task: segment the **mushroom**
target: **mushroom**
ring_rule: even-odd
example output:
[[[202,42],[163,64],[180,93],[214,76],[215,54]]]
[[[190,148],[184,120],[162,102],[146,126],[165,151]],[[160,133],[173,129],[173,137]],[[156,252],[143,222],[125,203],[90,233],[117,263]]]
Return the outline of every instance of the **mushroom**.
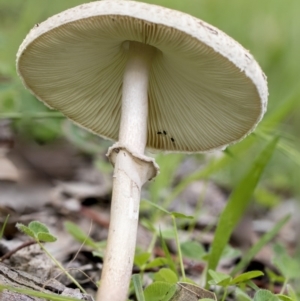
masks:
[[[60,111],[77,124],[105,138],[118,141],[108,150],[108,157],[114,166],[110,229],[97,301],[126,300],[132,269],[136,238],[141,187],[145,182],[154,178],[159,169],[154,160],[144,154],[145,148],[161,151],[193,153],[224,149],[228,145],[239,141],[253,131],[265,112],[268,95],[266,77],[248,51],[221,31],[205,22],[183,13],[158,6],[131,1],[103,1],[81,5],[58,14],[33,28],[20,46],[17,56],[17,70],[26,88],[49,107]]]

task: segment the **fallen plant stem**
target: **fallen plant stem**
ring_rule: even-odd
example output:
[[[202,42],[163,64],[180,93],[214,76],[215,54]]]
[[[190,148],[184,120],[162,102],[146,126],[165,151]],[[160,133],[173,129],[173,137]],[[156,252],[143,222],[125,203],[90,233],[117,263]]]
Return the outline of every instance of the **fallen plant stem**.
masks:
[[[3,255],[0,259],[0,262],[5,261],[3,260],[8,259],[14,254],[18,251],[24,248],[37,243],[35,240],[30,240],[32,241],[28,241],[23,243],[19,246]]]

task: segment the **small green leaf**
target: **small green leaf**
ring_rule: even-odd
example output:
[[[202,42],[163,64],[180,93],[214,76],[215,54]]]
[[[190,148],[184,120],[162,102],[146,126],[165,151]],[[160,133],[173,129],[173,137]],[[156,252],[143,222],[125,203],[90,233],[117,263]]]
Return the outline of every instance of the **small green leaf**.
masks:
[[[278,275],[270,269],[269,268],[265,268],[266,276],[267,274],[268,279],[270,279],[270,282],[273,283],[278,282],[276,283],[281,283],[283,284],[285,280],[285,279],[282,275]]]
[[[278,268],[285,278],[290,279],[295,279],[299,277],[300,264],[297,259],[294,259],[288,255],[286,249],[280,245],[278,244],[274,245],[275,257],[273,260],[273,264]]]
[[[37,237],[39,241],[44,242],[54,242],[58,239],[55,236],[49,233],[38,233]]]
[[[36,235],[41,232],[45,233],[49,233],[49,231],[46,225],[38,221],[33,221],[29,223],[28,228]]]
[[[271,291],[265,290],[259,290],[255,293],[254,297],[254,301],[279,301],[278,297],[270,292]]]
[[[237,301],[252,301],[252,297],[251,299],[243,290],[238,287],[236,287],[235,292],[235,296],[236,294]]]
[[[286,254],[279,256],[274,258],[273,263],[280,271],[284,276],[285,278],[290,279],[295,279],[299,277],[300,263],[299,263],[288,255]]]
[[[178,279],[177,275],[170,269],[166,268],[163,268],[158,271],[158,272],[154,274],[154,280],[157,281],[172,283],[177,283]]]
[[[222,273],[211,270],[208,271],[208,272],[212,279],[209,283],[213,285],[216,285],[224,287],[228,286],[231,282],[232,279],[230,275],[229,275]]]
[[[176,237],[176,233],[174,227],[172,228],[168,228],[161,230],[161,232],[164,238],[164,239],[168,240],[166,239],[174,239]]]
[[[221,255],[221,258],[224,259],[231,259],[233,260],[237,258],[238,257],[242,257],[241,251],[237,249],[232,247],[228,244],[227,244],[224,249]]]
[[[260,290],[260,289],[255,283],[251,281],[247,281],[246,284],[248,286],[254,290],[256,292]]]
[[[149,285],[144,291],[145,300],[148,301],[155,301],[170,300],[170,291],[175,293],[176,289],[176,285],[163,282],[156,281]],[[174,292],[174,288],[175,286],[175,290]]]
[[[147,252],[143,252],[143,253],[135,255],[134,260],[134,264],[140,268],[142,268],[142,266],[146,264],[149,259],[151,255],[151,253]]]
[[[180,244],[180,245],[183,256],[191,259],[198,260],[198,261],[202,260],[204,255],[206,255],[206,252],[204,248],[199,242],[193,241],[187,241]]]
[[[157,257],[147,264],[145,268],[148,269],[157,267],[166,266],[168,263],[167,259],[164,257]]]
[[[171,212],[171,215],[178,219],[194,219],[194,218],[193,216],[189,216],[178,212]]]
[[[170,287],[169,291],[166,294],[161,300],[162,301],[171,301],[172,299],[172,298],[176,292],[177,288],[177,286],[178,285],[174,284]]]
[[[292,288],[290,284],[288,284],[287,287],[288,294],[293,300],[294,301],[298,301],[298,299],[296,293],[293,288]]]
[[[264,273],[260,271],[251,271],[249,272],[248,272],[241,274],[233,279],[230,283],[230,285],[235,284],[242,283],[240,282],[245,282],[251,279],[265,275],[264,274]]]
[[[142,226],[145,227],[145,228],[153,233],[156,233],[157,232],[155,227],[154,226],[152,222],[147,219],[143,218],[142,217],[140,221]]]
[[[36,239],[35,234],[35,233],[26,226],[24,224],[18,223],[17,222],[16,226],[19,231],[22,232],[30,237],[34,238],[35,239]]]
[[[288,296],[280,294],[275,295],[281,300],[284,301],[296,301],[296,300]]]
[[[57,238],[51,234],[49,232],[48,228],[44,224],[37,221],[33,221],[29,223],[28,227],[22,224],[18,223],[16,226],[20,231],[33,238],[38,241],[47,242],[53,242],[57,240]]]

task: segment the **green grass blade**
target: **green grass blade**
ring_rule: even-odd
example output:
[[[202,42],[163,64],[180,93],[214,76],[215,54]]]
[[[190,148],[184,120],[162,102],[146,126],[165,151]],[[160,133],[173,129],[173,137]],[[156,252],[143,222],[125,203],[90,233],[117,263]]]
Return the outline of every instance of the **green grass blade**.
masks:
[[[183,260],[182,255],[180,244],[178,233],[176,222],[176,220],[175,216],[172,216],[173,226],[175,234],[175,239],[177,247],[178,257],[180,265],[181,270],[181,274],[183,281],[186,281],[186,278],[185,273]]]
[[[269,114],[267,114],[260,124],[259,129],[273,129],[277,127],[286,117],[300,105],[299,98],[300,100],[300,92],[298,87],[293,93],[293,94],[283,101]]]
[[[145,301],[145,299],[143,291],[141,275],[139,274],[134,274],[132,277],[133,282],[135,290],[136,297],[138,301]]]
[[[272,230],[268,232],[260,238],[254,246],[252,246],[250,250],[243,256],[241,260],[235,267],[231,272],[231,276],[233,276],[247,266],[247,265],[262,248],[264,246],[271,240],[275,237],[280,230],[286,223],[289,219],[291,215],[286,215],[288,216],[283,217],[273,228]]]
[[[211,249],[208,262],[208,270],[215,270],[217,266],[222,253],[229,240],[231,234],[240,219],[244,213],[251,199],[251,197],[263,171],[270,159],[275,149],[278,140],[276,137],[265,147],[253,164],[250,169],[232,193],[224,210],[220,217]],[[209,274],[207,274],[207,281],[211,280]]]
[[[65,229],[69,232],[68,233],[72,235],[75,240],[81,243],[85,243],[83,244],[97,250],[99,249],[99,245],[85,233],[84,232],[81,228],[74,223],[69,221],[66,221],[64,224]]]
[[[64,296],[53,294],[48,293],[40,292],[30,289],[26,289],[9,286],[0,284],[0,295],[2,290],[7,290],[25,295],[41,298],[43,298],[47,300],[56,301],[78,301],[81,300],[76,298]]]
[[[2,226],[1,225],[0,234],[0,239],[3,237],[6,225],[8,221],[9,217],[9,215],[6,216],[8,217],[6,217],[4,222]]]
[[[150,205],[154,207],[159,210],[168,215],[171,215],[171,212],[170,212],[161,206],[155,203],[154,203],[151,201],[144,199],[142,199],[142,202],[148,203]]]
[[[242,283],[244,283],[255,278],[265,275],[264,274],[262,271],[250,271],[239,275],[230,282],[230,285],[236,285]]]
[[[297,146],[295,142],[293,143],[287,139],[284,138],[282,133],[280,133],[281,140],[278,142],[277,149],[286,155],[289,159],[293,161],[298,165],[300,166],[300,153],[297,148]],[[274,135],[273,134],[269,134],[265,132],[257,130],[256,132],[257,136],[258,136],[267,141],[270,141]],[[296,140],[296,136],[292,139],[295,141]]]

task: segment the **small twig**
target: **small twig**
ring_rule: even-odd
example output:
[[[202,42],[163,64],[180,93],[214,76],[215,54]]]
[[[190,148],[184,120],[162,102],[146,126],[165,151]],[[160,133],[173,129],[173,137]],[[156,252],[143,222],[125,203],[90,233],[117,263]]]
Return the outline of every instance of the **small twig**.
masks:
[[[82,206],[80,209],[80,213],[81,213],[85,216],[93,221],[97,224],[105,228],[108,228],[109,224],[109,219],[105,218],[103,214],[97,213],[94,211],[86,207]]]
[[[24,242],[24,243],[12,250],[3,255],[0,259],[0,262],[4,261],[5,259],[9,259],[13,254],[22,249],[26,247],[37,243],[36,241],[32,240],[30,241]]]

